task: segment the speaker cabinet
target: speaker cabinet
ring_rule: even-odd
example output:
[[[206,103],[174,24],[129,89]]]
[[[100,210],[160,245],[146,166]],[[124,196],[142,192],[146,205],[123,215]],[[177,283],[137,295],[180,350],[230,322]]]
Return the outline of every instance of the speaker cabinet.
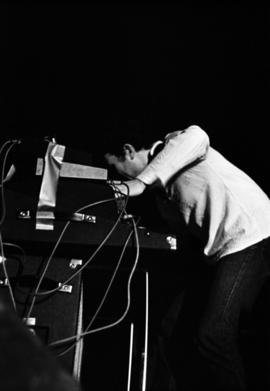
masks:
[[[79,383],[61,366],[59,362],[49,350],[44,347],[40,340],[33,335],[29,330],[20,320],[13,310],[9,309],[2,300],[0,296],[0,366],[1,390],[6,391],[31,390],[34,391],[80,391]]]
[[[24,257],[17,251],[6,256],[5,264],[7,272],[12,289],[16,306],[16,311],[19,317],[24,320],[33,333],[37,335],[45,346],[50,346],[50,343],[74,336],[76,336],[82,326],[82,291],[81,276],[79,274],[60,289],[55,292],[38,296],[33,296],[36,287],[44,271],[47,262],[47,258],[33,255]],[[79,262],[77,260],[61,257],[62,258],[54,257],[46,271],[39,289],[39,293],[45,293],[58,287],[59,283],[63,283],[75,272]],[[53,354],[57,357],[65,369],[79,379],[80,371],[82,348],[82,342],[73,345],[71,344],[65,344],[52,349]],[[7,280],[2,265],[0,275],[0,294],[2,299],[8,306],[12,306],[11,298],[7,283]]]

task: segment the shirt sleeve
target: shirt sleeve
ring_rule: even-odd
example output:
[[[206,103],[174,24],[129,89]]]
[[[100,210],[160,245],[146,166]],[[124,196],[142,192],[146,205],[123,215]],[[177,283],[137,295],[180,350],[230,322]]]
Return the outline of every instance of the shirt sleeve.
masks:
[[[196,161],[204,159],[206,157],[209,145],[209,138],[205,131],[198,126],[193,125],[182,131],[178,131],[168,134],[165,138],[165,146],[137,177],[140,180],[149,186],[159,180],[165,187],[168,182],[177,172]]]

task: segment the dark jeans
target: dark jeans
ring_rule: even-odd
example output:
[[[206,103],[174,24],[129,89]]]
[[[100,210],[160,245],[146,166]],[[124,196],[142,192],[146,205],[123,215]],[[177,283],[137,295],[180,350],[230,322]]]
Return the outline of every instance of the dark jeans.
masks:
[[[198,364],[202,363],[205,370],[205,380],[209,383],[209,387],[213,384],[213,389],[226,390],[247,390],[247,380],[240,351],[239,342],[239,329],[241,316],[252,313],[254,308],[254,304],[269,276],[269,261],[266,255],[267,245],[269,245],[268,240],[252,246],[244,250],[224,257],[216,265],[211,286],[209,293],[207,302],[202,315],[197,332],[196,345],[198,352]]]
[[[249,374],[246,370],[245,359],[240,342],[242,338],[241,333],[250,326],[255,306],[266,283],[269,279],[269,239],[268,239],[236,253],[223,257],[219,262],[212,266],[197,264],[197,273],[191,270],[187,273],[189,282],[185,293],[181,292],[175,300],[163,322],[163,327],[158,338],[159,352],[166,351],[177,385],[175,389],[181,391],[201,390],[204,386],[208,391],[241,391],[251,389],[265,390],[270,389],[270,385],[266,379],[259,378],[250,386]],[[263,307],[261,314],[266,316],[269,322],[270,306],[270,300],[267,307]],[[266,361],[270,354],[270,350],[267,350]],[[256,357],[255,364],[261,359],[261,357]],[[265,323],[266,332],[270,324]],[[263,338],[263,345],[268,341]],[[163,360],[166,355],[162,353]]]

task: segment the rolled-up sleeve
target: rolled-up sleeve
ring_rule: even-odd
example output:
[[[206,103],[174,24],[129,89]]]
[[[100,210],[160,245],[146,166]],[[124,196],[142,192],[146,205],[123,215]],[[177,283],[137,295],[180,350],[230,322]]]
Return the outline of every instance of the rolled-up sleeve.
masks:
[[[179,171],[196,161],[202,160],[206,157],[209,145],[209,138],[205,131],[195,124],[182,131],[178,131],[168,134],[165,139],[165,145],[161,152],[157,154],[157,155],[137,177],[140,180],[149,185],[159,181],[165,186],[172,177]]]

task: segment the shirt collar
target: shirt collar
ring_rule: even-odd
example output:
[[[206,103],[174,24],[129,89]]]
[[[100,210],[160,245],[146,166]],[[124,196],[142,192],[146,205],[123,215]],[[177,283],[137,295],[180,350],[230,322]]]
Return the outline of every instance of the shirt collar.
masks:
[[[159,140],[155,142],[152,146],[149,152],[148,157],[148,163],[158,154],[163,147],[163,141]]]

